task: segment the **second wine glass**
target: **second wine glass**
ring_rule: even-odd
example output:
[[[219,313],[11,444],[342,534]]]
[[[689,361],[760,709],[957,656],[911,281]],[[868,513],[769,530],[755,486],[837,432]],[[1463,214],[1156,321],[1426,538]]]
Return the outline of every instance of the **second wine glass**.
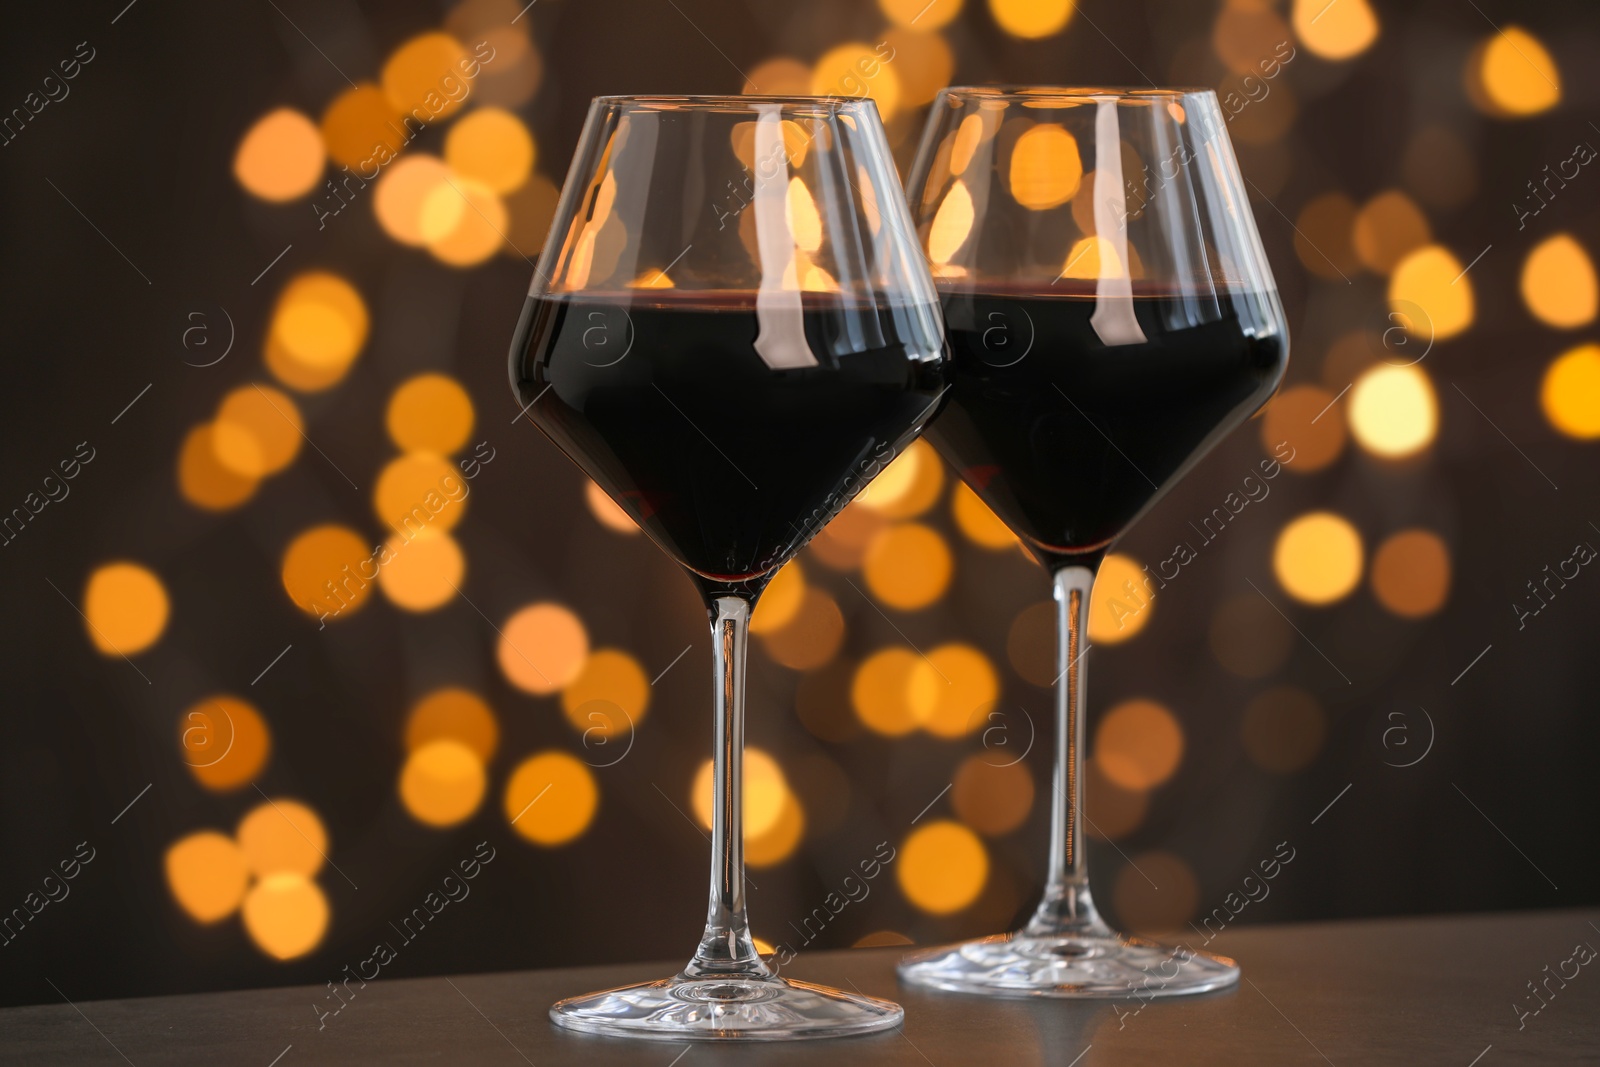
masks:
[[[1082,827],[1086,638],[1091,586],[1109,546],[1220,439],[1265,403],[1282,377],[1288,353],[1284,318],[1213,92],[1019,87],[948,89],[936,99],[907,191],[939,289],[953,361],[946,407],[927,435],[948,462],[1052,574],[1058,617],[1055,771],[1049,863],[1043,900],[1021,931],[910,956],[899,968],[908,983],[997,996],[1162,997],[1219,988],[1239,980],[1232,960],[1120,934],[1102,920],[1090,892]]]

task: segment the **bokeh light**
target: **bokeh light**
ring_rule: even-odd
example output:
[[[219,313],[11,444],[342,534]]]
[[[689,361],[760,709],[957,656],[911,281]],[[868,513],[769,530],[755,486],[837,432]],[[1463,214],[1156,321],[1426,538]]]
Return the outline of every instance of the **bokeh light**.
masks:
[[[1469,327],[1474,319],[1474,300],[1472,284],[1463,264],[1449,251],[1438,245],[1426,245],[1409,253],[1395,266],[1390,278],[1388,297],[1392,310],[1404,317],[1408,332],[1433,341],[1444,340],[1457,335]]]
[[[373,200],[375,214],[382,229],[393,239],[408,246],[423,247],[429,242],[423,228],[424,207],[438,190],[450,191],[450,169],[439,157],[422,153],[411,153],[386,168],[377,185]]]
[[[919,438],[882,470],[855,499],[855,503],[891,519],[909,519],[923,514],[937,502],[944,483],[942,464],[938,455],[927,441]]]
[[[397,534],[388,540],[377,577],[380,589],[391,603],[407,611],[422,612],[436,610],[452,600],[465,580],[466,563],[463,551],[454,537],[437,527],[425,527],[412,534]]]
[[[429,826],[442,827],[454,825],[470,817],[480,806],[487,784],[484,765],[477,752],[459,740],[439,738],[424,743],[410,752],[402,768],[398,789],[403,806],[415,819]]]
[[[895,71],[901,83],[903,107],[919,107],[932,101],[940,90],[951,84],[955,66],[955,58],[951,47],[941,35],[923,30],[925,19],[912,28],[893,27],[884,35],[884,43],[893,50]],[[865,199],[871,196],[871,186],[864,183],[861,187]],[[941,0],[932,7],[935,11],[941,4],[948,8],[954,0]]]
[[[1279,686],[1261,693],[1247,704],[1241,722],[1241,737],[1245,751],[1252,762],[1266,771],[1283,774],[1300,770],[1309,764],[1321,749],[1326,733],[1325,715],[1317,701],[1309,694],[1293,686]]]
[[[740,92],[745,95],[811,95],[811,68],[798,60],[788,57],[778,57],[763,62],[751,70]]]
[[[361,178],[370,180],[375,167],[382,165],[404,147],[401,116],[380,88],[368,81],[344,90],[323,112],[320,128],[328,153],[335,162],[351,168]]]
[[[900,79],[893,64],[882,59],[878,49],[862,42],[848,42],[831,48],[819,58],[812,69],[810,95],[845,97],[869,97],[874,100],[883,121],[887,123],[898,113],[901,95]]]
[[[370,323],[366,305],[351,283],[333,273],[314,271],[298,275],[283,288],[274,310],[267,348],[267,367],[285,384],[302,391],[319,391],[339,382],[365,345]]]
[[[503,808],[512,828],[534,844],[551,848],[578,838],[592,822],[599,805],[599,789],[592,773],[585,764],[565,752],[549,750],[527,758],[513,771],[505,790]]]
[[[952,914],[971,905],[983,890],[989,876],[989,857],[980,839],[972,830],[954,821],[936,819],[912,831],[901,845],[895,865],[897,881],[906,899],[919,910],[934,915]]]
[[[1138,561],[1126,554],[1110,553],[1102,561],[1091,591],[1088,624],[1088,638],[1092,644],[1115,644],[1131,639],[1149,624],[1154,612],[1154,603],[1157,586]]]
[[[951,804],[957,815],[966,823],[984,835],[992,837],[1008,834],[1022,825],[1031,810],[1035,792],[1032,776],[1024,762],[1001,763],[988,753],[974,753],[962,761],[955,774],[951,794]]]
[[[297,407],[289,396],[269,386],[249,385],[231,391],[224,399],[211,426],[210,441],[218,464],[243,479],[256,479],[284,469],[297,457],[303,436],[303,424]]]
[[[291,601],[305,613],[317,618],[339,618],[359,610],[371,593],[373,574],[372,549],[353,531],[340,525],[328,524],[308,529],[295,537],[285,551],[281,568],[282,584]]]
[[[198,922],[211,923],[231,915],[243,901],[249,879],[249,870],[242,852],[232,838],[215,831],[200,831],[185,836],[172,844],[165,853],[164,866],[168,886],[179,905]]]
[[[807,586],[799,610],[790,622],[775,632],[762,635],[763,648],[774,661],[793,670],[809,671],[828,663],[838,652],[845,639],[845,623],[837,602],[825,592],[813,586]]]
[[[1587,325],[1594,321],[1600,300],[1600,287],[1593,262],[1582,246],[1569,234],[1561,233],[1545,239],[1531,250],[1523,265],[1520,281],[1521,295],[1530,312],[1547,325],[1561,329],[1571,329]]]
[[[758,869],[774,866],[789,858],[794,852],[804,835],[806,822],[804,810],[798,798],[791,792],[785,792],[783,808],[771,827],[759,835],[746,834],[744,857],[748,866]]]
[[[405,735],[405,746],[408,753],[434,740],[449,739],[462,743],[474,752],[480,761],[487,762],[497,748],[499,728],[492,710],[475,692],[457,687],[445,687],[428,693],[414,705],[408,717]]]
[[[744,835],[747,840],[768,834],[777,827],[791,798],[787,779],[777,761],[762,748],[746,745],[743,758],[743,795],[742,810]],[[708,830],[712,828],[715,809],[714,778],[714,763],[708,759],[701,764],[691,787],[690,806],[701,826]]]
[[[925,655],[917,656],[908,681],[906,699],[916,723],[929,732],[942,738],[958,738],[985,724],[984,713],[994,704],[1000,693],[999,677],[988,657],[978,649],[968,644],[953,642],[930,649]]]
[[[463,176],[481,183],[497,194],[511,193],[526,182],[536,162],[536,148],[532,136],[522,121],[510,112],[500,108],[478,108],[454,124],[446,137],[444,158],[449,167]]]
[[[500,629],[497,658],[502,671],[513,685],[535,695],[554,693],[574,681],[581,671],[589,652],[588,634],[582,622],[570,609],[558,604],[542,602],[528,605],[512,615]]]
[[[1554,428],[1565,435],[1581,440],[1600,439],[1600,345],[1586,344],[1562,354],[1549,365],[1541,382],[1540,401],[1546,417]]]
[[[233,165],[235,177],[249,193],[264,200],[279,202],[295,199],[308,193],[322,177],[326,162],[323,140],[315,124],[303,114],[290,108],[279,108],[263,116],[246,132],[235,154]]]
[[[998,25],[1007,33],[1020,38],[1035,39],[1053,35],[1065,28],[1075,9],[1075,0],[989,0],[989,10]]]
[[[1436,613],[1444,604],[1450,591],[1452,567],[1448,546],[1436,533],[1422,529],[1401,530],[1387,538],[1373,554],[1370,577],[1373,593],[1380,603],[1391,612],[1405,618],[1421,618]]]
[[[1429,243],[1433,236],[1426,217],[1403,191],[1389,190],[1375,196],[1362,207],[1355,218],[1351,238],[1352,246],[1364,266],[1375,273],[1388,274],[1409,253]]]
[[[1426,373],[1416,366],[1379,365],[1367,370],[1355,382],[1349,397],[1347,410],[1352,433],[1361,447],[1380,457],[1395,459],[1412,455],[1431,444],[1437,431],[1438,409],[1432,385]]]
[[[435,187],[423,202],[420,227],[427,240],[427,248],[434,257],[450,266],[469,267],[485,261],[501,249],[509,219],[503,202],[489,186],[463,176]]]
[[[951,495],[951,512],[957,526],[965,536],[975,544],[985,549],[1000,550],[1015,548],[1020,544],[1017,537],[974,491],[966,483],[957,481]]]
[[[246,701],[227,695],[215,695],[200,700],[187,709],[178,719],[178,738],[181,758],[202,786],[216,792],[233,790],[254,781],[271,753],[271,735],[260,712]]]
[[[316,873],[323,863],[328,849],[327,833],[321,820],[311,808],[297,801],[283,798],[272,798],[250,810],[237,827],[236,838],[251,871],[261,877],[286,872],[308,877]]]
[[[1292,23],[1296,35],[1309,51],[1325,59],[1337,61],[1352,58],[1364,51],[1375,41],[1379,33],[1379,22],[1367,0],[1294,0]]]
[[[1165,782],[1178,769],[1185,747],[1183,732],[1172,712],[1157,702],[1146,699],[1131,699],[1118,704],[1104,715],[1094,733],[1093,758],[1103,774],[1115,784],[1129,790],[1148,790]]]
[[[214,424],[204,423],[191,429],[180,447],[177,465],[177,481],[180,494],[192,505],[210,511],[223,511],[239,506],[253,496],[260,479],[236,473],[221,463],[214,433]]]
[[[381,79],[383,90],[390,104],[397,110],[407,115],[420,110],[430,123],[446,118],[458,109],[467,94],[459,90],[468,84],[464,69],[470,69],[469,54],[464,46],[451,35],[440,32],[430,32],[414,37],[395,50],[383,66]]]
[[[1328,511],[1314,511],[1294,519],[1280,531],[1273,552],[1273,570],[1282,588],[1296,599],[1309,605],[1324,606],[1344,598],[1359,584],[1363,568],[1363,545],[1359,532],[1343,517]]]
[[[1083,167],[1076,139],[1060,125],[1053,123],[1039,123],[1026,130],[1017,140],[1012,150],[1009,172],[1009,187],[1016,202],[1029,209],[1040,212],[1068,202],[1078,190],[1083,174]]]
[[[588,481],[585,488],[585,501],[591,513],[600,524],[616,532],[635,536],[641,532],[637,524],[629,514],[619,505],[596,483]]]
[[[263,878],[246,894],[243,904],[244,927],[256,945],[269,955],[280,960],[292,959],[310,952],[322,939],[329,921],[330,911],[326,898],[320,888],[303,875],[281,871]]]
[[[455,453],[467,442],[474,425],[474,411],[471,399],[461,384],[446,374],[426,373],[407,379],[391,396],[386,414],[386,427],[391,440],[403,451],[426,451],[445,456]]]
[[[930,527],[917,523],[902,523],[885,528],[873,539],[863,561],[863,576],[872,595],[884,604],[899,611],[914,611],[927,607],[942,597],[948,587],[954,568],[953,555],[943,537]]]
[[[447,531],[455,526],[465,514],[467,498],[466,486],[454,464],[440,455],[430,452],[411,452],[391,460],[379,474],[374,491],[374,505],[378,519],[397,532],[412,534],[423,529]]]
[[[1469,97],[1485,112],[1498,117],[1521,118],[1540,113],[1556,105],[1561,99],[1560,76],[1557,66],[1542,42],[1527,31],[1515,25],[1505,25],[1490,36],[1469,57],[1466,76]]]
[[[581,733],[606,738],[628,734],[644,718],[650,704],[650,681],[639,661],[622,650],[600,647],[587,656],[577,676],[562,689],[561,700],[563,710],[569,722]]]
[[[892,646],[868,656],[857,668],[850,687],[850,703],[860,721],[873,732],[892,737],[905,735],[916,729],[919,723],[917,714],[911,703],[911,682],[920,662],[919,656],[912,649]]]
[[[144,651],[160,639],[169,618],[170,602],[164,586],[155,573],[143,565],[126,561],[117,561],[100,565],[89,576],[84,593],[82,612],[86,620],[87,636],[97,651],[108,656],[130,656]]]
[[[778,570],[763,592],[750,620],[750,631],[758,635],[777,632],[794,620],[801,608],[807,587],[802,566],[798,559],[791,559]]]
[[[964,0],[879,0],[879,5],[885,16],[896,25],[927,33],[934,31],[951,22],[962,10]]]
[[[1260,423],[1260,438],[1265,451],[1272,455],[1279,445],[1286,443],[1293,449],[1293,461],[1284,465],[1285,469],[1305,475],[1326,468],[1339,458],[1347,439],[1345,423],[1338,413],[1330,410],[1338,394],[1314,385],[1298,385],[1281,390],[1265,407]]]

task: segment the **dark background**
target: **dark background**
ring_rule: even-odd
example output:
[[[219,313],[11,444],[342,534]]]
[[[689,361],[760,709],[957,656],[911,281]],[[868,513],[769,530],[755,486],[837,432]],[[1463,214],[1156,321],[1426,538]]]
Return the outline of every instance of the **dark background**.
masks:
[[[405,976],[687,956],[703,921],[705,844],[680,813],[708,743],[705,617],[688,582],[645,539],[606,532],[584,507],[582,478],[531,425],[515,425],[503,358],[530,274],[515,255],[457,271],[387,239],[364,208],[319,233],[305,204],[268,205],[247,196],[230,173],[237,141],[260,114],[286,104],[315,118],[346,84],[331,64],[370,80],[397,44],[444,21],[439,3],[175,3],[117,1],[23,6],[7,13],[0,107],[11,108],[84,39],[97,58],[0,156],[6,371],[0,504],[9,509],[83,439],[99,453],[71,491],[1,551],[0,909],[11,909],[85,839],[98,851],[66,898],[0,950],[0,1003],[92,998],[326,981],[354,962],[481,840],[499,851],[473,893],[384,973]],[[1591,250],[1600,234],[1594,191],[1580,184],[1518,233],[1511,207],[1534,176],[1595,132],[1600,25],[1589,2],[1376,4],[1383,32],[1361,56],[1333,64],[1305,52],[1279,76],[1296,109],[1281,138],[1239,149],[1243,168],[1272,201],[1253,204],[1292,324],[1290,384],[1321,381],[1328,348],[1347,332],[1388,328],[1384,278],[1352,269],[1350,284],[1308,271],[1289,221],[1316,195],[1341,190],[1358,204],[1402,182],[1402,159],[1416,130],[1440,123],[1470,149],[1476,192],[1457,208],[1426,208],[1435,239],[1474,265],[1475,323],[1429,355],[1441,422],[1433,446],[1404,464],[1377,460],[1349,442],[1337,462],[1311,475],[1288,473],[1174,584],[1139,637],[1090,656],[1093,710],[1143,695],[1172,708],[1186,736],[1183,760],[1132,833],[1091,847],[1097,892],[1113,919],[1136,928],[1148,918],[1115,892],[1129,862],[1163,852],[1191,874],[1161,880],[1188,916],[1209,911],[1285,839],[1298,857],[1240,922],[1567,906],[1600,901],[1594,841],[1600,579],[1587,573],[1521,633],[1509,604],[1600,521],[1595,445],[1561,437],[1539,411],[1543,367],[1595,330],[1553,331],[1530,316],[1516,292],[1521,261],[1535,242],[1564,229]],[[466,603],[412,616],[375,597],[358,616],[322,632],[285,598],[278,574],[284,544],[313,522],[338,521],[377,534],[368,491],[392,451],[381,426],[393,386],[423,369],[449,372],[467,387],[498,459],[474,482],[472,512],[456,532],[469,560],[465,591],[495,624],[526,603],[552,598],[580,613],[595,644],[625,648],[654,674],[691,642],[694,650],[659,683],[629,759],[597,773],[602,807],[589,831],[561,849],[534,848],[508,827],[499,798],[510,768],[535,749],[582,750],[554,698],[524,695],[499,674],[492,626]],[[590,97],[604,92],[739,92],[744,71],[781,54],[809,63],[836,42],[878,40],[887,20],[866,0],[788,3],[542,0],[525,14],[546,73],[522,115],[539,141],[539,172],[559,185]],[[201,927],[176,905],[163,874],[163,851],[194,829],[230,830],[260,797],[203,790],[181,763],[174,739],[181,710],[213,690],[246,695],[271,723],[274,748],[261,788],[312,804],[330,831],[332,869],[317,874],[333,918],[318,947],[290,963],[265,957],[235,919]],[[303,400],[308,435],[367,491],[355,492],[309,449],[242,508],[214,515],[185,504],[173,480],[178,445],[232,387],[268,379],[260,350],[278,285],[316,266],[357,283],[374,317],[364,354],[339,387]],[[882,839],[899,843],[979,739],[817,739],[793,714],[800,675],[775,663],[752,643],[750,740],[780,758],[803,799],[822,756],[849,786],[845,817],[758,878],[750,900],[756,934],[776,941]],[[956,56],[954,80],[1065,83],[1229,82],[1212,49],[1220,3],[1088,1],[1062,33],[1033,42],[1005,35],[978,0],[940,31]],[[958,554],[951,590],[929,610],[885,615],[827,567],[807,566],[846,618],[845,662],[904,639],[924,648],[959,638],[981,647],[1001,672],[1004,698],[1048,728],[1049,696],[1009,665],[1006,636],[1018,611],[1045,598],[1045,575],[1019,555],[974,548],[949,521],[948,489],[927,517]],[[1315,507],[1346,515],[1371,548],[1394,529],[1423,525],[1450,545],[1454,579],[1444,610],[1418,622],[1394,618],[1363,587],[1331,608],[1298,607],[1275,583],[1269,557],[1282,524]],[[502,734],[479,814],[445,832],[420,826],[396,798],[405,714],[417,696],[443,683],[472,687],[495,708]],[[921,913],[888,881],[826,931],[821,947],[890,929],[920,943],[1002,930],[1033,902],[1044,862],[1048,765],[1042,744],[1028,756],[1037,798],[1019,830],[986,842],[992,873],[976,903],[943,919]],[[1563,76],[1560,106],[1523,122],[1484,117],[1460,87],[1469,51],[1493,31],[1519,20],[1551,50]],[[166,634],[130,665],[96,653],[74,608],[95,565],[136,558],[161,576],[173,603]],[[1265,454],[1255,422],[1226,441],[1118,546],[1142,562],[1155,562]],[[1268,774],[1247,759],[1239,738],[1242,708],[1267,686],[1294,684],[1320,703],[1328,733],[1315,759],[1294,774]],[[1275,675],[1247,682],[1219,666],[1206,638],[1215,607],[1254,582],[1304,635]],[[179,339],[187,311],[222,306],[234,319],[239,346],[215,368],[189,368]],[[1382,738],[1399,711],[1422,740],[1424,707],[1437,731],[1431,753],[1412,768]],[[924,110],[910,109],[889,127],[904,172]],[[294,249],[259,286],[250,280],[288,243]],[[254,688],[261,667],[289,643],[294,649]],[[116,425],[109,421],[149,382],[153,388]]]

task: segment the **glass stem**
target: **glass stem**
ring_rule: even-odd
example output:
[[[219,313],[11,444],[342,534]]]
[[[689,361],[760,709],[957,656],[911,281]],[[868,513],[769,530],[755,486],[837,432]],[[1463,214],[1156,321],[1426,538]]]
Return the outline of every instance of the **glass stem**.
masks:
[[[1083,661],[1091,590],[1097,567],[1075,564],[1060,567],[1053,572],[1054,596],[1058,605],[1058,676],[1055,683],[1056,707],[1056,743],[1052,806],[1052,829],[1047,881],[1040,905],[1022,933],[1032,937],[1103,937],[1112,934],[1094,907],[1088,877],[1082,825],[1086,687]]]
[[[712,616],[715,697],[713,778],[714,787],[710,894],[705,931],[696,954],[684,971],[685,976],[767,978],[774,974],[756,951],[748,926],[744,890],[743,831],[742,827],[745,665],[751,600],[729,595],[708,598]]]

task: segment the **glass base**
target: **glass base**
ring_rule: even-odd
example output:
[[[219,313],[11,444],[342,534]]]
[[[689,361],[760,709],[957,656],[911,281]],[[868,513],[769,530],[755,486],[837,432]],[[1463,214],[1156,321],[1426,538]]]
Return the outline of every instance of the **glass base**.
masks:
[[[1241,973],[1234,960],[1115,933],[1105,936],[1034,935],[1015,933],[985,938],[912,954],[898,964],[899,977],[909,984],[948,991],[1002,997],[1038,997],[1140,999],[1198,993],[1233,986]]]
[[[903,1021],[903,1008],[892,1002],[782,978],[690,978],[682,976],[618,988],[559,1001],[549,1009],[552,1022],[562,1027],[597,1035],[667,1041],[752,1041],[846,1036],[893,1028]]]

